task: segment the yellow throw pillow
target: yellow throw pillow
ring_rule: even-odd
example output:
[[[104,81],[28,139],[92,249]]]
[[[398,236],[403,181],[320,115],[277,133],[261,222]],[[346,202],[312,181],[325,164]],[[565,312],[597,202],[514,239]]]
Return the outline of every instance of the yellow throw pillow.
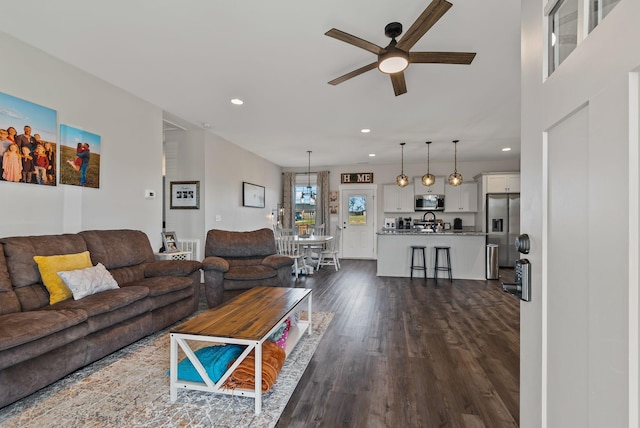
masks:
[[[92,264],[89,252],[86,251],[81,253],[49,256],[35,256],[33,257],[38,266],[43,283],[49,292],[50,296],[50,304],[69,299],[74,295],[57,273],[63,271],[67,271],[91,267]]]

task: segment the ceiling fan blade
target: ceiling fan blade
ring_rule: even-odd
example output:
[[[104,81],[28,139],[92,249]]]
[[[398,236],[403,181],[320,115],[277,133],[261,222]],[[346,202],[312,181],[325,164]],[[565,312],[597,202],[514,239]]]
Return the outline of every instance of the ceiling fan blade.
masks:
[[[332,85],[336,85],[341,83],[349,79],[357,76],[364,73],[377,67],[377,61],[367,65],[353,71],[337,78],[327,82]]]
[[[403,94],[407,92],[406,83],[403,70],[401,72],[390,74],[391,79],[395,95],[398,96]]]
[[[448,11],[452,4],[445,0],[433,0],[431,4],[427,7],[406,32],[396,46],[397,48],[408,52],[418,40],[444,15]]]
[[[471,64],[477,53],[463,52],[409,52],[409,63],[431,63],[454,64]]]
[[[337,29],[333,28],[325,33],[325,35],[339,40],[350,44],[368,51],[374,54],[379,55],[385,50],[381,47],[372,43]]]

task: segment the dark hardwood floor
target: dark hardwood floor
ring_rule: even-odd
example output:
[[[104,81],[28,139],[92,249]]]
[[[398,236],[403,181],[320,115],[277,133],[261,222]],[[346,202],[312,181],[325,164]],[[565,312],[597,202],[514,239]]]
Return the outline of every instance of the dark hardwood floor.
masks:
[[[276,427],[477,427],[498,428],[519,426],[519,301],[500,290],[500,281],[439,280],[375,277],[376,261],[343,260],[340,272],[325,267],[317,274],[299,279],[295,286],[313,288],[313,310],[333,312],[334,317]],[[504,279],[512,279],[513,270],[501,270]]]

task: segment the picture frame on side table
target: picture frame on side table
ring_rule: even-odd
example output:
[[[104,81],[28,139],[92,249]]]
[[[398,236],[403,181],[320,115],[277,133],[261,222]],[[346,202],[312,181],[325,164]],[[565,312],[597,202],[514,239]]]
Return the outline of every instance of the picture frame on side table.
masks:
[[[180,251],[177,245],[178,240],[175,232],[161,232],[162,239],[165,252],[169,253],[174,252]]]
[[[175,181],[170,183],[170,209],[199,209],[199,204],[200,200],[199,195],[199,181]]]
[[[246,182],[243,182],[243,206],[248,207],[265,208],[265,187]]]

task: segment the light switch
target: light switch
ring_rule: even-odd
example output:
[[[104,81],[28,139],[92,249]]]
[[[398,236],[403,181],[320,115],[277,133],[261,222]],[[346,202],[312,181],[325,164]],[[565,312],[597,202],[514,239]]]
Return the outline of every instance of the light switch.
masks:
[[[145,198],[148,199],[155,199],[156,197],[156,193],[154,190],[146,189],[145,192]]]
[[[222,219],[221,215],[216,215],[215,217],[215,221],[222,221]]]

